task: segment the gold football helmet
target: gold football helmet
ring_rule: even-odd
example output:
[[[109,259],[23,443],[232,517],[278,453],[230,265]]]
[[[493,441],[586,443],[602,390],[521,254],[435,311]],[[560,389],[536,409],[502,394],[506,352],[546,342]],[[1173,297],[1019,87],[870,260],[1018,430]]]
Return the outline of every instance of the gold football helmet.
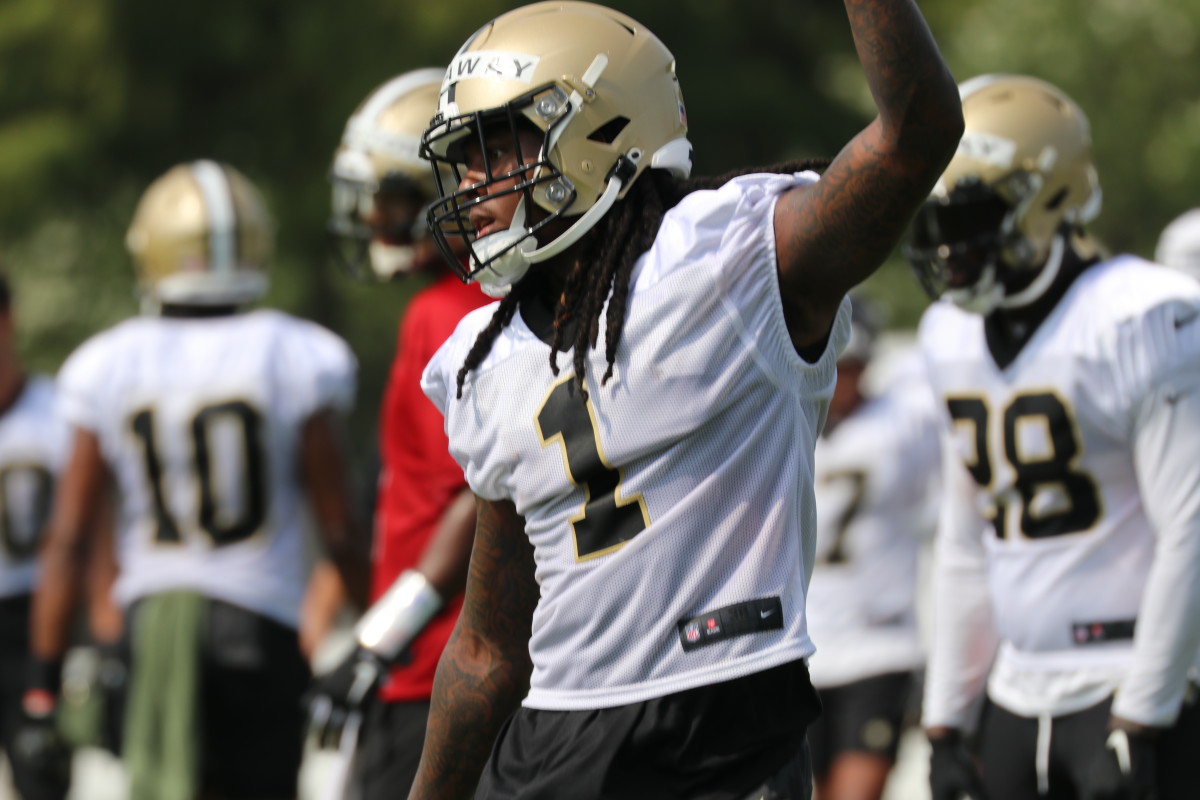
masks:
[[[1086,115],[1070,97],[1046,81],[1019,75],[983,75],[959,85],[966,128],[956,154],[914,221],[909,257],[923,285],[932,297],[945,296],[967,310],[985,314],[994,309],[1024,306],[1040,297],[1054,280],[1072,233],[1077,237],[1100,210],[1101,192],[1092,159],[1090,128]]]
[[[332,164],[332,212],[328,228],[340,240],[339,257],[345,267],[357,278],[385,280],[412,270],[417,260],[413,243],[426,233],[425,208],[437,191],[430,162],[420,156],[421,137],[437,109],[439,89],[445,70],[429,68],[406,72],[377,87],[350,116]]]
[[[266,270],[274,249],[274,224],[260,193],[248,179],[231,166],[204,159],[175,166],[151,184],[142,195],[125,239],[134,261],[144,299],[154,303],[198,306],[235,305],[250,302],[264,294],[268,284]]]
[[[648,166],[686,177],[692,166],[685,111],[672,54],[650,31],[627,15],[587,2],[538,2],[509,12],[484,25],[459,51],[445,73],[437,115],[424,137],[426,157],[449,168],[453,184],[439,178],[440,199],[430,211],[430,224],[444,251],[465,278],[477,280],[486,293],[502,297],[530,266],[562,252],[594,226]],[[509,192],[521,192],[522,200],[509,229],[479,237],[467,219],[472,206]],[[522,167],[496,176],[487,162],[488,143],[495,135],[510,136]],[[468,142],[477,144],[484,157],[485,182],[466,186],[464,150]],[[538,241],[537,234],[549,221],[577,216],[573,224],[550,241]],[[537,153],[521,153],[517,132],[521,128],[539,133],[542,145]],[[448,237],[459,237],[469,245],[469,260],[465,266],[450,258]],[[480,193],[487,185],[516,178],[515,185],[500,192]]]

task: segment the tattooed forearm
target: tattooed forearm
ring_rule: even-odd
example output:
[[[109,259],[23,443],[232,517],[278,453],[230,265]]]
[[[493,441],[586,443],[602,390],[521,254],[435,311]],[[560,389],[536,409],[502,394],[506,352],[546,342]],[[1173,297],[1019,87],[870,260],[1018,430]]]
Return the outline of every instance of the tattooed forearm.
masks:
[[[962,114],[956,86],[913,0],[844,0],[856,47],[880,115],[850,142],[825,171],[819,184],[791,191],[777,203],[775,218],[777,254],[785,314],[793,341],[799,348],[823,340],[844,293],[870,275],[889,255],[952,156],[962,132]]]
[[[458,623],[437,668],[427,732],[418,775],[409,798],[458,800],[471,797],[501,724],[517,707],[527,691],[531,666],[528,649],[532,615],[538,599],[532,549],[524,532],[524,522],[510,503],[478,502],[476,535],[463,609]]]
[[[935,153],[945,148],[937,135],[931,141],[919,131],[942,130],[953,121],[955,110],[946,101],[947,96],[956,96],[954,79],[940,56],[936,43],[913,0],[845,0],[856,48],[884,128],[894,128],[896,135],[911,138],[911,146],[918,147],[924,142]]]

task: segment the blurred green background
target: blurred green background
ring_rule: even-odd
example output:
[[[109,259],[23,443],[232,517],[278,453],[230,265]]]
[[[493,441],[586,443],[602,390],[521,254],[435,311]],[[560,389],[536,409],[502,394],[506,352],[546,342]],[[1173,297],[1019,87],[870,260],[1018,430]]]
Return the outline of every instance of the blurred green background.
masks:
[[[176,162],[207,156],[232,163],[263,187],[279,221],[280,242],[267,303],[322,322],[349,339],[361,361],[361,400],[353,431],[360,446],[369,442],[399,318],[415,285],[357,286],[330,265],[324,228],[328,205],[327,167],[347,116],[374,87],[400,71],[444,63],[480,24],[518,3],[499,0],[341,0],[0,0],[0,251],[17,293],[23,352],[33,367],[51,372],[86,336],[136,311],[132,272],[121,241],[138,195],[148,183]],[[925,0],[921,6],[958,80],[985,72],[1029,72],[1059,84],[1090,114],[1106,208],[1094,227],[1113,249],[1150,255],[1161,227],[1200,199],[1200,0]],[[700,174],[804,156],[832,155],[874,114],[840,3],[772,0],[611,0],[654,30],[677,56]],[[889,307],[893,327],[912,327],[926,302],[898,257],[871,279],[868,289]]]

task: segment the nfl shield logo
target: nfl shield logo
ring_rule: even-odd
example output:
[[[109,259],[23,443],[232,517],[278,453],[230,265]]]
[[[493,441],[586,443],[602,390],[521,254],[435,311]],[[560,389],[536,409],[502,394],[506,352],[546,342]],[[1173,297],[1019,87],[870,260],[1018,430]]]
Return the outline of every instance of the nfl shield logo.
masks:
[[[695,642],[699,640],[700,636],[699,626],[694,621],[685,627],[684,634],[688,642]]]

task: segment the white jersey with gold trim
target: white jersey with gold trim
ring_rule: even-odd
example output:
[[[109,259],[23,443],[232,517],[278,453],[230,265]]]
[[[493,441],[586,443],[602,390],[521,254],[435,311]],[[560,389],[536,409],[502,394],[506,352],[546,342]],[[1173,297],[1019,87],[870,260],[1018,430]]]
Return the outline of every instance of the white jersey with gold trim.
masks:
[[[444,415],[452,452],[478,496],[514,502],[533,545],[541,597],[534,616],[530,651],[534,667],[526,706],[543,709],[591,709],[632,703],[757,672],[812,654],[803,610],[815,543],[812,454],[834,384],[836,358],[849,334],[849,300],[843,302],[822,357],[810,365],[796,354],[783,319],[772,228],[776,196],[815,174],[738,177],[717,191],[695,192],[666,214],[655,242],[634,266],[625,325],[611,380],[600,385],[606,366],[603,346],[588,355],[586,407],[574,390],[571,354],[561,354],[562,375],[551,374],[548,346],[519,315],[507,326],[455,400],[455,377],[470,347],[495,310],[492,305],[468,315],[426,368],[422,386]]]
[[[1114,713],[1147,724],[1165,724],[1174,718],[1200,644],[1200,462],[1193,446],[1200,438],[1200,288],[1188,278],[1129,256],[1092,267],[1079,276],[1007,368],[998,367],[985,341],[983,319],[940,302],[931,306],[921,323],[920,341],[949,421],[947,487],[938,537],[934,641],[926,693],[925,724],[963,727],[998,646],[986,691],[997,704],[1026,716],[1068,713],[1095,704],[1117,690]]]
[[[810,636],[818,649],[809,664],[813,683],[819,690],[889,673],[915,670],[924,660],[915,611],[918,559],[921,545],[930,538],[937,517],[935,497],[940,460],[940,416],[923,373],[893,385],[867,402],[818,440],[816,451],[817,556],[807,604]]]
[[[53,378],[38,375],[29,377],[14,404],[0,416],[0,598],[33,592],[37,574],[36,553],[51,507],[55,478],[64,465],[69,447],[69,428],[55,413]]]
[[[126,321],[86,341],[68,360],[59,374],[60,403],[67,420],[95,434],[117,481],[121,499],[117,549],[121,572],[114,592],[122,605],[143,596],[176,589],[194,590],[295,626],[311,560],[305,501],[300,485],[299,450],[303,422],[322,409],[348,411],[353,401],[356,363],[345,342],[324,328],[279,312],[261,311],[206,318],[143,317]]]

